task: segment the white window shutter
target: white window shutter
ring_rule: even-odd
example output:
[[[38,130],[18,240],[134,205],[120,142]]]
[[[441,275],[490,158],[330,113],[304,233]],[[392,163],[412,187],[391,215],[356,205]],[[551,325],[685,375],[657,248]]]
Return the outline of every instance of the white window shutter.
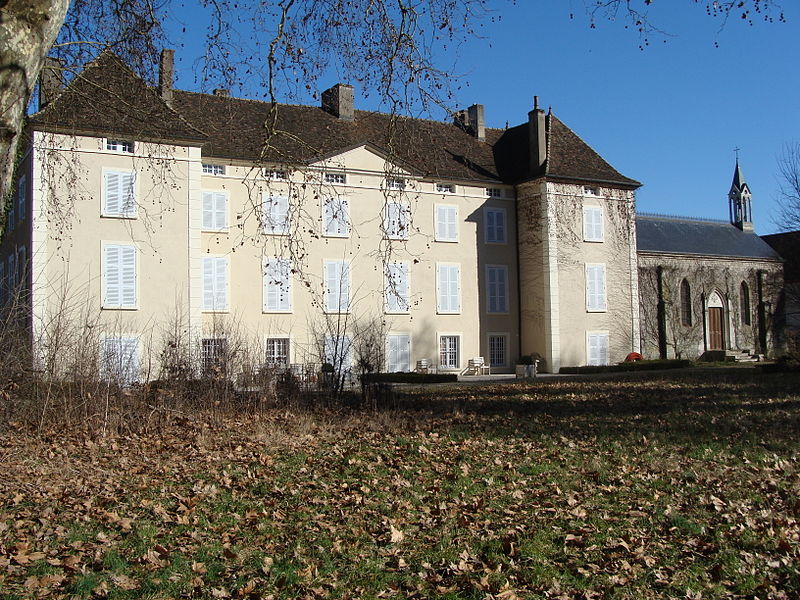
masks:
[[[120,306],[122,299],[120,259],[121,250],[120,246],[114,245],[107,245],[105,248],[104,265],[105,271],[104,276],[105,290],[103,306],[111,308]]]
[[[457,209],[453,207],[448,207],[447,214],[447,239],[453,240],[457,239]]]
[[[219,229],[223,229],[227,228],[227,198],[225,193],[219,192],[215,194],[215,227]]]
[[[122,188],[121,173],[115,172],[105,172],[105,201],[104,214],[113,216],[121,214],[122,210]]]
[[[121,197],[122,203],[120,209],[122,215],[129,216],[134,215],[136,211],[135,190],[135,173],[121,173],[120,176],[121,192],[122,196]]]
[[[348,264],[344,261],[330,261],[325,263],[326,299],[326,310],[333,312],[345,312],[349,310],[349,298],[350,292],[349,271]]]
[[[486,214],[486,233],[487,241],[493,242],[497,241],[496,218],[497,213],[493,210],[488,210]]]
[[[228,259],[224,257],[219,257],[215,259],[214,305],[215,310],[223,310],[227,309],[228,267]]]
[[[214,275],[215,265],[213,257],[203,257],[203,308],[206,310],[213,310],[215,297],[214,290]]]
[[[350,290],[349,271],[349,264],[343,261],[340,265],[340,281],[339,306],[341,311],[349,311]]]
[[[203,202],[203,215],[202,217],[203,221],[202,225],[203,229],[214,229],[214,192],[203,192],[202,196]]]
[[[451,304],[453,312],[460,312],[460,275],[458,266],[451,266],[451,281],[452,293]]]
[[[136,249],[132,246],[121,246],[119,255],[120,257],[120,269],[121,306],[131,308],[136,306]]]
[[[444,312],[448,310],[447,298],[445,291],[447,288],[447,283],[445,279],[447,275],[447,271],[445,265],[439,265],[437,269],[437,310],[440,312]]]
[[[505,269],[501,268],[497,270],[498,281],[497,286],[498,287],[497,294],[498,299],[497,302],[498,312],[506,312],[507,310],[506,287],[507,289],[506,273]]]

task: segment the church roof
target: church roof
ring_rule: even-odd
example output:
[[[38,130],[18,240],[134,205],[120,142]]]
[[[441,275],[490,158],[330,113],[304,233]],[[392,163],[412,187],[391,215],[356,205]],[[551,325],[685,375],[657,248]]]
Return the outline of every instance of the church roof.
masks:
[[[76,134],[97,134],[151,140],[186,141],[202,145],[203,157],[235,160],[306,164],[366,144],[380,150],[403,166],[427,177],[494,182],[514,183],[542,176],[564,180],[588,181],[634,188],[640,183],[622,175],[553,114],[547,115],[546,125],[548,157],[543,168],[531,173],[529,166],[528,123],[508,129],[487,128],[484,142],[452,123],[357,110],[353,121],[340,120],[319,107],[282,104],[174,90],[171,106],[166,104],[154,87],[149,86],[112,53],[106,51],[88,65],[53,102],[29,118],[29,124],[37,129]],[[266,122],[275,123],[274,132],[266,143]]]
[[[655,215],[637,214],[636,222],[638,251],[656,253],[717,256],[724,257],[779,260],[780,256],[755,233],[743,231],[727,222]]]

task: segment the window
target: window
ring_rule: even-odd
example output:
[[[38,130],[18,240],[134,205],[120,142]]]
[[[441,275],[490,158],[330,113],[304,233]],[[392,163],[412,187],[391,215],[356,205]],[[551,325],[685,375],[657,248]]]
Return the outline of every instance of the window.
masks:
[[[348,237],[350,233],[349,208],[349,203],[346,197],[340,196],[336,196],[323,199],[323,217],[324,235],[334,237]]]
[[[324,179],[326,183],[337,184],[346,184],[346,175],[343,173],[326,173]]]
[[[290,229],[289,200],[288,196],[270,196],[265,194],[262,198],[263,216],[263,229],[266,234],[277,235],[281,235],[288,234]]]
[[[442,335],[440,338],[440,368],[445,369],[460,369],[460,355],[459,357],[460,336],[456,335]]]
[[[387,178],[386,183],[387,189],[392,190],[404,190],[406,185],[405,179],[399,178]]]
[[[599,264],[587,264],[585,269],[586,277],[586,303],[587,311],[594,312],[602,312],[607,310],[606,297],[606,286],[605,265]]]
[[[460,303],[460,266],[452,264],[439,264],[437,267],[437,311],[440,313],[460,313],[461,308]]]
[[[435,187],[436,191],[440,193],[453,194],[455,193],[455,184],[437,183],[436,182]]]
[[[591,196],[600,196],[600,190],[598,187],[592,186],[585,186],[584,185],[583,190],[584,195]]]
[[[100,357],[100,374],[102,380],[116,382],[122,384],[129,384],[138,380],[139,372],[138,339],[134,337],[106,337],[101,340]]]
[[[325,261],[324,265],[325,279],[325,310],[328,312],[348,312],[350,298],[349,265],[347,261]]]
[[[487,243],[506,243],[506,211],[502,208],[491,208],[487,207],[485,210],[485,238]]]
[[[20,246],[17,250],[17,266],[16,264],[17,272],[16,274],[17,278],[16,283],[26,282],[27,274],[27,267],[26,246]]]
[[[584,241],[600,242],[604,241],[603,212],[602,207],[596,206],[584,206],[583,211],[583,233]]]
[[[291,312],[292,306],[291,267],[289,259],[273,258],[265,258],[263,268],[263,312]]]
[[[283,170],[267,170],[266,175],[267,179],[275,181],[288,181],[288,176],[287,171]]]
[[[748,284],[742,280],[740,287],[740,303],[741,323],[744,325],[751,325],[750,293]]]
[[[487,277],[487,311],[490,313],[508,313],[507,299],[508,295],[507,286],[507,266],[495,266],[489,265],[486,267]]]
[[[337,336],[325,336],[324,345],[324,361],[334,366],[338,373],[343,370],[347,370],[352,366],[351,353],[351,341],[348,335],[339,335]]]
[[[131,171],[105,171],[104,176],[102,211],[102,217],[113,217],[132,218],[136,216],[137,208],[135,193],[135,187],[136,173]]]
[[[607,365],[609,362],[609,338],[608,333],[593,333],[587,333],[587,365]]]
[[[501,198],[503,195],[502,190],[499,188],[486,188],[485,190],[485,194],[487,197],[494,198]]]
[[[405,313],[409,311],[409,267],[408,263],[400,262],[393,262],[386,265],[385,284],[385,293],[386,311],[392,313]]]
[[[133,153],[134,149],[134,145],[133,141],[127,140],[118,140],[106,139],[106,149],[112,151],[118,152]]]
[[[6,223],[6,229],[9,233],[13,231],[15,227],[17,219],[16,216],[16,210],[17,202],[11,202],[8,211]]]
[[[205,338],[201,340],[201,367],[204,376],[225,376],[227,372],[227,339],[223,338]]]
[[[410,218],[410,211],[408,205],[402,202],[389,202],[386,206],[384,216],[384,231],[387,238],[397,240],[405,240],[409,238]]]
[[[288,367],[289,363],[289,352],[290,342],[289,338],[266,338],[266,355],[265,359],[266,365],[273,367]]]
[[[203,310],[210,311],[224,311],[228,309],[228,257],[203,257]]]
[[[458,207],[450,205],[435,205],[436,217],[435,240],[439,241],[454,242],[458,241],[458,230],[457,226],[458,218]]]
[[[26,176],[23,175],[19,178],[18,187],[17,204],[18,202],[17,218],[20,223],[24,221],[26,217],[27,203],[27,187]]]
[[[223,192],[206,192],[202,193],[203,203],[203,229],[217,231],[227,229],[227,193]]]
[[[691,289],[688,280],[684,279],[680,285],[680,300],[681,322],[684,326],[691,326],[692,324]]]
[[[12,298],[16,284],[16,255],[12,252],[7,258],[6,278],[7,282],[6,288],[10,298]]]
[[[489,334],[488,339],[489,361],[490,367],[504,367],[508,366],[507,356],[508,336],[507,334]]]
[[[103,248],[103,298],[102,307],[106,309],[132,309],[137,307],[137,282],[136,247],[131,245],[107,244]]]
[[[223,165],[204,163],[202,165],[202,173],[216,176],[220,175],[224,175],[225,171],[225,167]]]
[[[408,372],[411,370],[410,365],[410,336],[406,334],[392,334],[387,336],[387,363],[386,367],[388,372]]]

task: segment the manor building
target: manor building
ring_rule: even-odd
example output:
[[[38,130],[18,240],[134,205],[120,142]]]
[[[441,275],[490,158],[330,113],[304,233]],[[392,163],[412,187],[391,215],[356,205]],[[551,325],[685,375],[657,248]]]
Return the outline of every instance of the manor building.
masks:
[[[55,323],[89,326],[99,357],[112,358],[131,380],[158,377],[169,349],[186,339],[206,364],[254,344],[267,364],[356,363],[378,336],[385,370],[406,372],[426,363],[443,371],[464,372],[473,357],[483,357],[493,373],[511,372],[521,355],[536,355],[544,371],[557,372],[562,365],[617,363],[641,347],[639,263],[651,261],[653,248],[638,251],[633,193],[640,184],[616,171],[558,118],[535,105],[524,124],[502,130],[485,127],[483,105],[473,105],[448,123],[355,110],[353,87],[340,84],[322,93],[321,106],[297,106],[234,98],[222,89],[209,95],[173,89],[172,51],[163,51],[159,85],[151,88],[112,53],[104,52],[62,90],[44,84],[40,110],[29,118],[28,142],[17,170],[17,185],[0,250],[0,301],[21,303],[38,358],[58,351],[51,329]],[[724,302],[731,303],[731,289],[716,287]],[[716,307],[709,291],[703,319]],[[754,291],[759,280],[746,279]],[[735,342],[729,333],[722,345]]]

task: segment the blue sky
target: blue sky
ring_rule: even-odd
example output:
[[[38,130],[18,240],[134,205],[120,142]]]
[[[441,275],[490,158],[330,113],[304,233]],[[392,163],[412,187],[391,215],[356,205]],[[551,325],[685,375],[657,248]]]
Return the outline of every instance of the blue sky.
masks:
[[[499,128],[524,122],[535,96],[622,173],[644,183],[637,196],[639,211],[727,219],[727,194],[734,170],[734,148],[740,148],[740,162],[752,192],[755,228],[760,234],[778,231],[776,161],[786,143],[800,142],[800,73],[795,64],[800,54],[800,9],[793,0],[782,3],[788,22],[771,24],[756,20],[752,26],[734,17],[727,24],[706,15],[702,7],[688,0],[656,4],[650,18],[670,36],[651,35],[650,45],[641,50],[637,31],[623,28],[623,22],[598,21],[598,28],[591,29],[581,0],[519,0],[516,4],[501,0],[492,3],[500,20],[485,23],[480,37],[461,47],[457,56],[441,56],[443,67],[450,67],[455,58],[455,72],[462,74],[467,84],[456,93],[457,108],[476,103],[485,104],[487,125]],[[177,86],[186,89],[197,88],[191,68],[193,49],[188,45],[177,51]],[[373,99],[364,100],[357,89],[356,107],[374,110]]]

